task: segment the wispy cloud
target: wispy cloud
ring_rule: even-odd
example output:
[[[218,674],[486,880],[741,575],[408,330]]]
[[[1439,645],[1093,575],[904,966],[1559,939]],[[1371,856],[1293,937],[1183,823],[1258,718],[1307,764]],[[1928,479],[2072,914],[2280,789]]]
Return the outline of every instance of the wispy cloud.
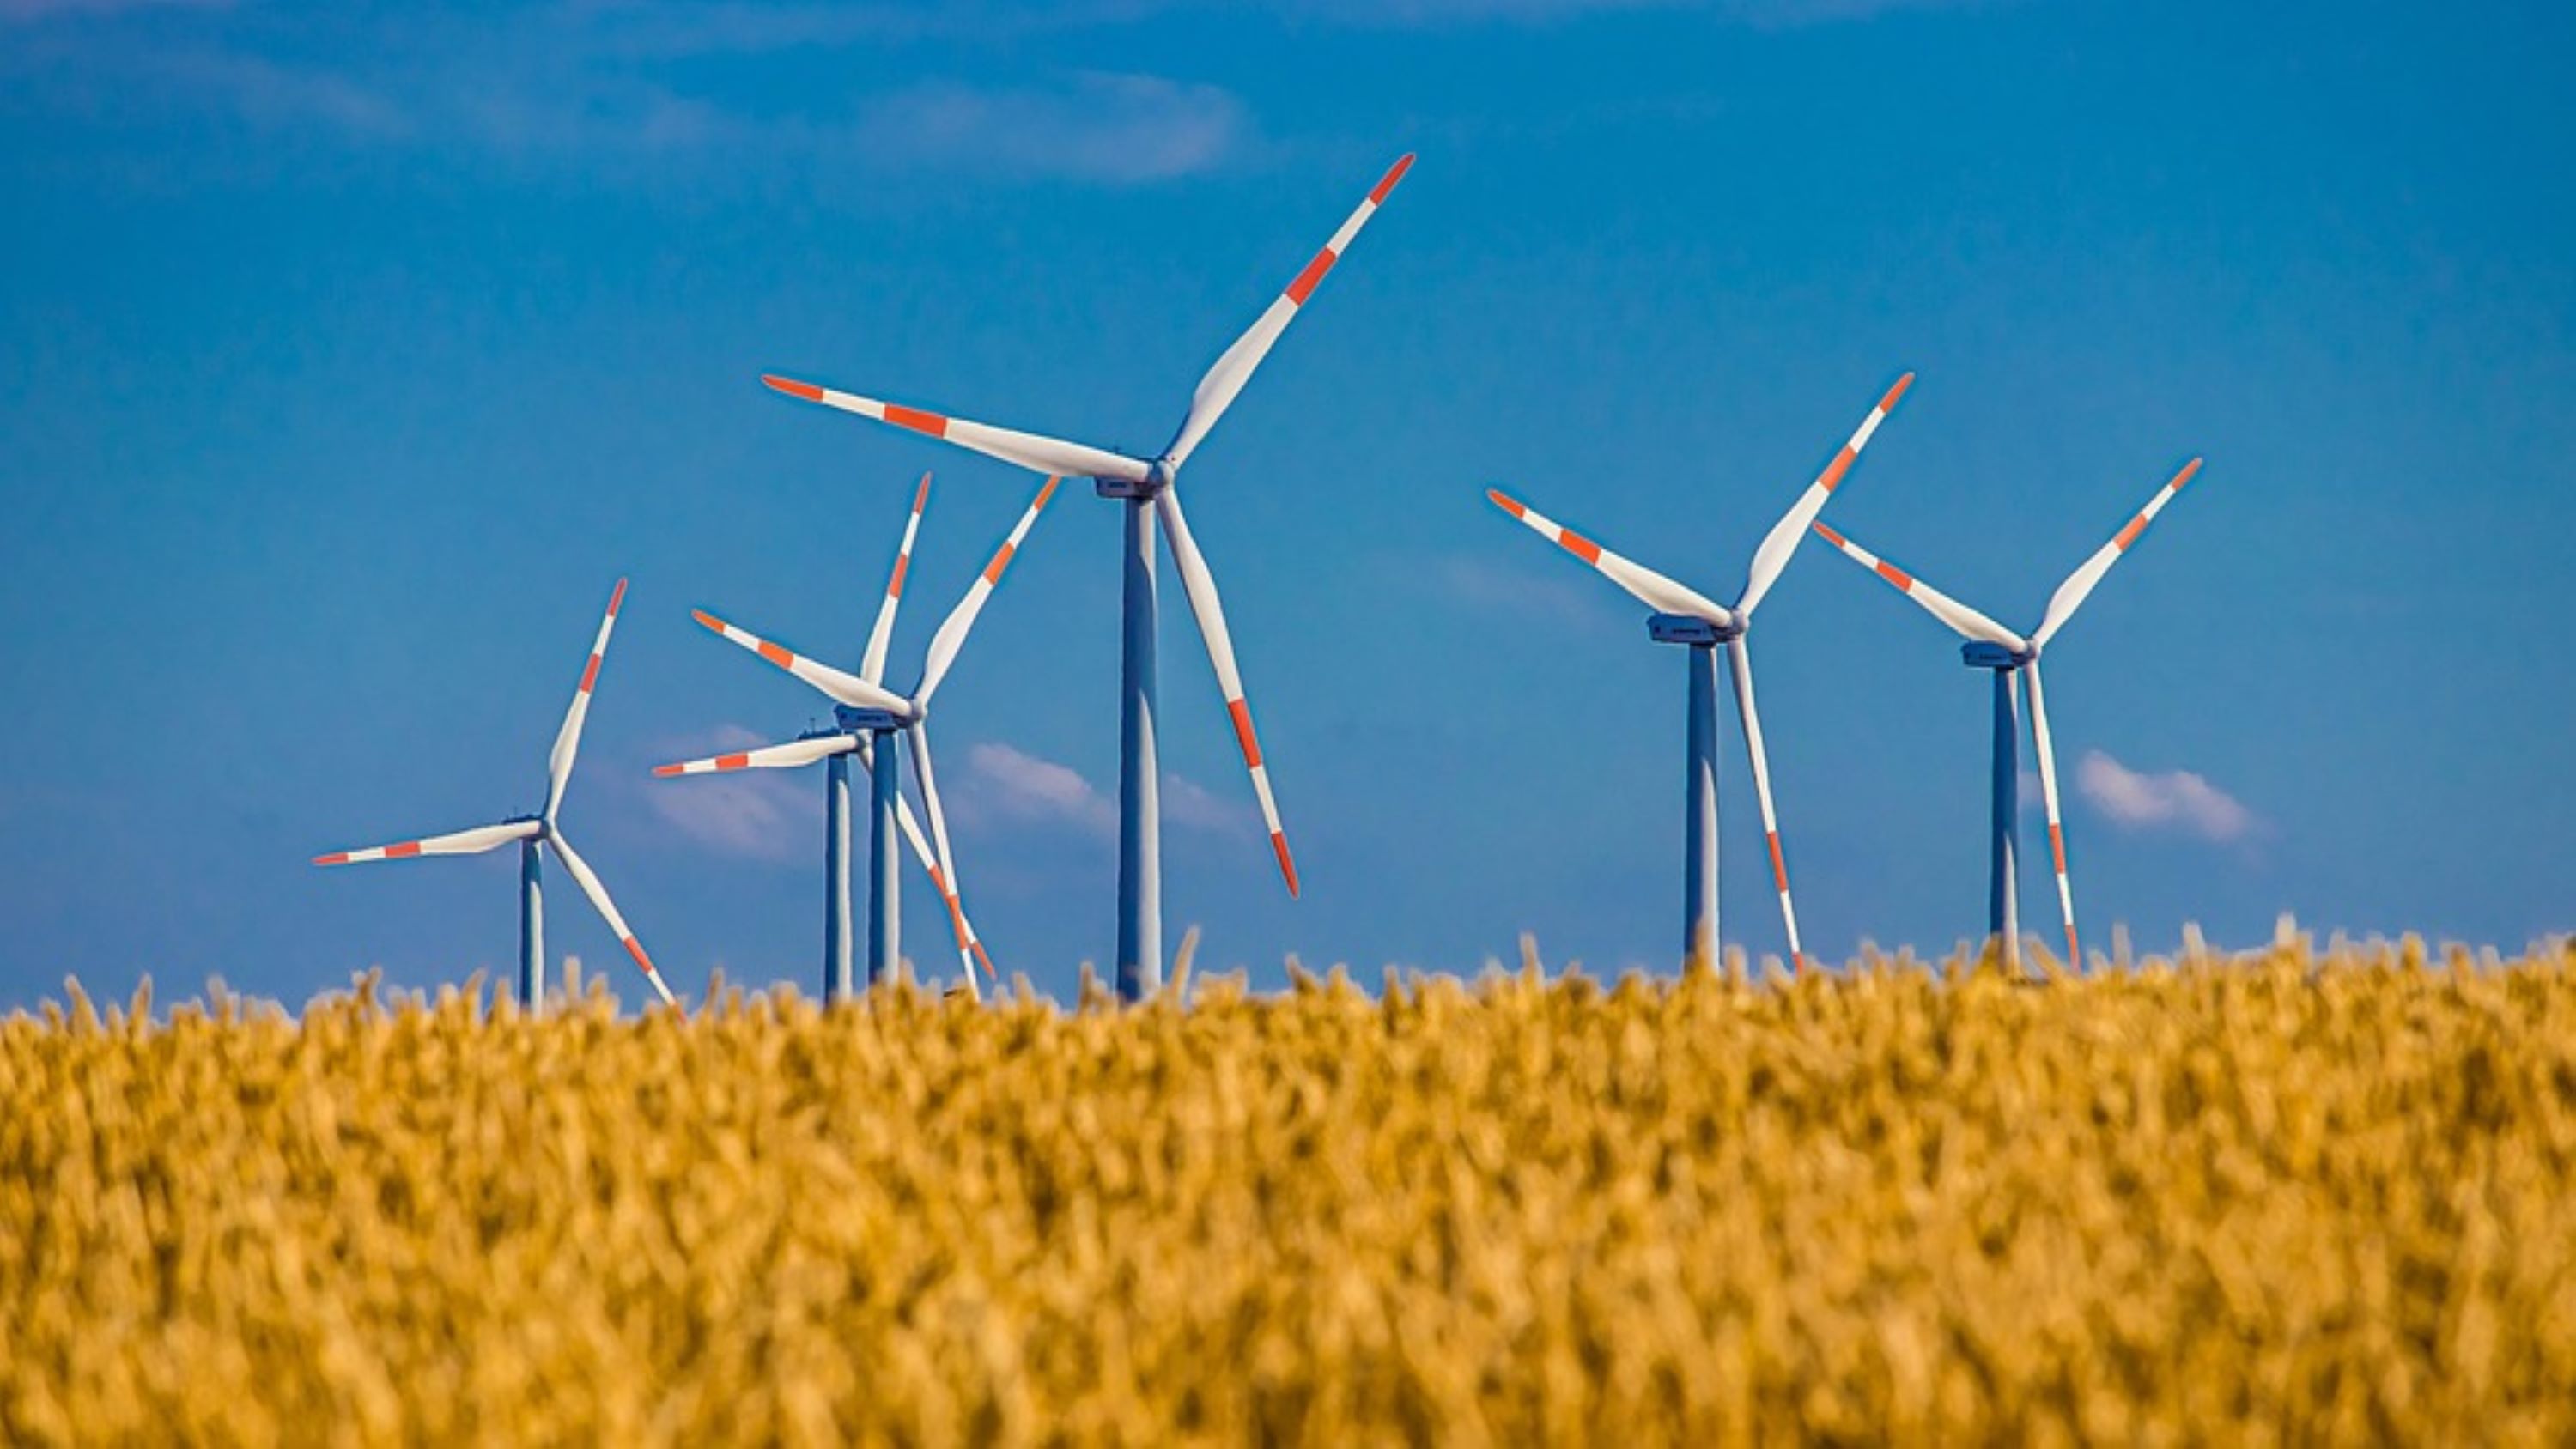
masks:
[[[1541,619],[1590,627],[1607,627],[1614,618],[1612,611],[1620,596],[1599,580],[1580,577],[1580,569],[1543,569],[1529,565],[1511,566],[1473,555],[1455,555],[1431,561],[1423,577],[1447,602],[1479,615],[1501,614],[1524,619]]]
[[[870,101],[858,131],[862,150],[904,167],[948,171],[962,167],[1012,177],[1044,176],[1118,183],[1154,182],[1210,169],[1236,148],[1251,130],[1246,108],[1223,88],[1140,75],[1091,73],[1075,76],[1069,85],[994,90],[953,82],[926,83]]]
[[[773,862],[802,861],[819,851],[823,813],[814,769],[798,771],[749,770],[731,774],[648,781],[643,795],[657,818],[703,847],[739,858]],[[739,726],[727,726],[673,752],[700,755],[747,749],[776,741]]]
[[[1114,837],[1118,825],[1115,799],[1070,767],[1025,753],[1002,743],[975,744],[968,752],[965,777],[950,792],[956,796],[954,812],[959,818],[983,822],[1067,828],[1100,838]],[[1248,808],[1231,803],[1186,778],[1166,772],[1159,797],[1163,821],[1169,826],[1215,834],[1249,834],[1254,817]]]
[[[2158,773],[2135,772],[2104,752],[2093,750],[2084,754],[2077,771],[2078,788],[2086,800],[2120,827],[2131,829],[2176,829],[2221,844],[2244,840],[2260,823],[2248,808],[2195,772],[2177,770]]]

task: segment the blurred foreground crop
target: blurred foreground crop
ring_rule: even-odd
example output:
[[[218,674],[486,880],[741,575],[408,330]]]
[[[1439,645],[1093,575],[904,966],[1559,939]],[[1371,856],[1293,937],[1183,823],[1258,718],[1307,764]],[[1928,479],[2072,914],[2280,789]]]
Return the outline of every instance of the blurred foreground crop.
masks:
[[[2163,965],[2036,989],[1885,962],[1795,984],[1406,979],[1374,995],[1311,977],[1277,1000],[1202,981],[1192,1003],[1120,1012],[889,997],[827,1014],[787,993],[619,1020],[602,997],[538,1018],[460,994],[388,1004],[367,986],[292,1017],[235,1003],[98,1017],[85,1002],[0,1024],[0,1438],[10,1442],[1090,1442],[1156,1440],[1616,1442],[2298,1439],[2565,1442],[2576,1436],[2576,951],[2561,947],[2490,970],[2377,946],[2321,957],[2288,945],[2264,958]]]

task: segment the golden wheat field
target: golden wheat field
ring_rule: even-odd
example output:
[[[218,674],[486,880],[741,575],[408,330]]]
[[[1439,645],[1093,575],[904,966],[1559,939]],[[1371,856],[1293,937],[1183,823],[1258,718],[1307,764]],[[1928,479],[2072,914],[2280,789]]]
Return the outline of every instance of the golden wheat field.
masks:
[[[1364,993],[1336,975],[1258,999],[1227,980],[1130,1012],[1019,999],[981,1007],[899,993],[829,1012],[793,995],[719,991],[695,1013],[620,1018],[601,994],[539,1017],[462,992],[386,1001],[370,984],[294,1016],[237,1002],[99,1013],[83,999],[0,1025],[0,1427],[6,1441],[799,1443],[1492,1442],[2568,1442],[2576,1433],[2576,948],[2489,966],[2406,948],[2283,949],[2032,986],[1895,959],[1791,984],[1734,979],[1405,978]]]

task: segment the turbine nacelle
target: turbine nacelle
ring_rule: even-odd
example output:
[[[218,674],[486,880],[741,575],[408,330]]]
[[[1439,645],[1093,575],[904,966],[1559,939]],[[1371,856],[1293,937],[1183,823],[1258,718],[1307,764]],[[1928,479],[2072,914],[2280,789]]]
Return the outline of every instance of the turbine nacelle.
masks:
[[[1659,643],[1714,646],[1730,643],[1744,635],[1750,620],[1740,616],[1726,624],[1689,614],[1657,613],[1647,619],[1650,638]]]
[[[837,704],[833,709],[837,728],[817,732],[818,735],[843,734],[852,735],[899,730],[913,721],[926,717],[926,709],[917,705],[908,713],[899,713],[890,710],[862,708]]]
[[[2016,670],[2037,660],[2041,650],[2035,645],[2018,650],[1991,641],[1973,640],[1961,645],[1962,660],[1968,667],[1999,671]]]

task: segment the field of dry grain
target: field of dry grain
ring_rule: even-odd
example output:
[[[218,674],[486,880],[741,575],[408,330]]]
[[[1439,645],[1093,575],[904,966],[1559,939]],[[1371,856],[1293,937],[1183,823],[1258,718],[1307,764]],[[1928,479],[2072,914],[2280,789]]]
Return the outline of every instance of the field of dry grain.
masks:
[[[1884,960],[1805,982],[1401,979],[1364,991],[1331,977],[1261,1000],[1222,980],[1138,1011],[889,997],[828,1013],[785,993],[620,1019],[602,997],[536,1017],[462,993],[393,1002],[369,987],[291,1015],[238,1003],[97,1012],[84,1001],[0,1024],[0,1440],[275,1442],[1535,1442],[2368,1440],[2566,1442],[2576,1437],[2576,950],[2558,947],[2492,968],[2400,948],[2292,948],[2030,987]]]

